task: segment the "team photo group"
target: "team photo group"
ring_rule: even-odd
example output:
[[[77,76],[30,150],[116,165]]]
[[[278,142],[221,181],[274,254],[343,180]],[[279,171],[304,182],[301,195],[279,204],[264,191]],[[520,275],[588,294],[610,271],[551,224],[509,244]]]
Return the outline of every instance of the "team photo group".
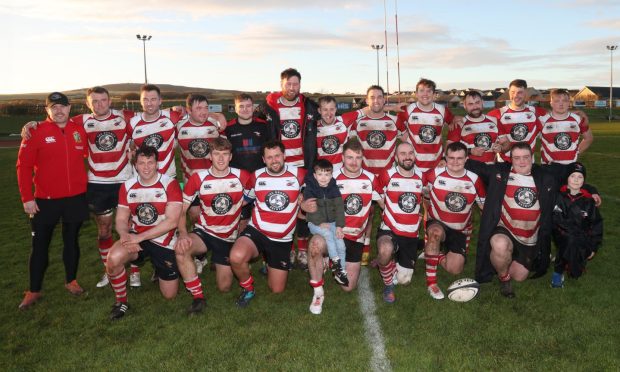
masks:
[[[527,81],[519,79],[509,82],[507,105],[484,113],[481,92],[468,90],[461,101],[467,115],[455,116],[447,106],[434,102],[436,86],[432,80],[422,79],[416,84],[414,103],[390,104],[381,85],[368,87],[364,108],[338,115],[336,98],[326,95],[315,101],[301,94],[301,74],[291,67],[280,74],[281,91],[268,94],[264,103],[256,104],[252,96],[244,93],[234,96],[235,118],[227,121],[223,114],[210,112],[207,96],[190,93],[184,107],[163,108],[160,88],[145,83],[140,90],[141,112],[113,109],[109,92],[104,87],[92,87],[85,95],[90,113],[72,116],[69,98],[61,92],[50,93],[46,101],[47,119],[25,124],[17,162],[18,185],[25,213],[31,217],[32,249],[29,261],[29,287],[18,309],[25,310],[40,301],[53,231],[61,223],[66,290],[77,297],[85,292],[76,280],[80,256],[79,238],[82,225],[92,214],[97,225],[97,240],[102,266],[82,268],[103,273],[98,288],[112,287],[115,299],[109,318],[116,321],[130,312],[127,287],[140,287],[142,264],[148,259],[164,299],[176,298],[181,281],[193,300],[187,309],[188,315],[202,313],[207,305],[202,280],[210,280],[209,267],[219,291],[228,292],[240,285],[236,306],[244,308],[256,297],[254,272],[263,274],[272,293],[284,292],[290,273],[309,276],[309,312],[321,315],[326,296],[323,284],[328,272],[345,292],[356,290],[362,265],[375,266],[383,283],[382,298],[387,304],[396,302],[396,287],[412,283],[416,261],[422,260],[427,294],[438,301],[446,297],[436,278],[440,273],[458,278],[468,258],[475,261],[475,279],[459,283],[466,288],[499,279],[499,291],[505,298],[516,298],[515,283],[545,275],[551,266],[551,282],[541,280],[541,290],[564,287],[565,277],[579,278],[602,244],[603,227],[598,207],[602,202],[595,187],[586,183],[586,168],[578,159],[594,141],[585,112],[570,110],[570,93],[563,88],[550,91],[550,110],[528,104]],[[470,254],[470,240],[475,229],[477,244]],[[376,252],[371,255],[371,236],[376,236]],[[182,167],[177,173],[176,154]]]

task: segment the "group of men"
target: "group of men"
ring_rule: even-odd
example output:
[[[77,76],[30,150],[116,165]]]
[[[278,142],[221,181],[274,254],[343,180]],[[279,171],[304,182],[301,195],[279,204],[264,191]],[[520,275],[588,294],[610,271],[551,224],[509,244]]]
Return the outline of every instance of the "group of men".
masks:
[[[341,287],[348,292],[356,288],[363,259],[369,251],[374,205],[382,209],[377,235],[377,264],[384,283],[383,299],[389,303],[395,302],[394,285],[411,283],[418,246],[422,246],[428,292],[435,300],[445,297],[437,283],[438,266],[455,275],[463,270],[472,229],[473,204],[483,210],[476,260],[476,279],[486,283],[497,273],[503,296],[514,297],[510,279],[525,280],[531,270],[542,276],[548,263],[551,200],[568,165],[593,142],[586,118],[568,111],[569,95],[564,89],[551,92],[551,113],[528,105],[525,80],[515,80],[509,85],[510,105],[483,115],[481,93],[471,90],[464,98],[465,117],[455,117],[448,108],[434,102],[436,83],[422,78],[416,86],[416,103],[390,106],[380,85],[367,89],[366,108],[336,116],[336,100],[328,95],[315,102],[300,93],[301,74],[293,68],[281,72],[281,92],[272,93],[255,110],[252,97],[244,93],[234,97],[237,117],[227,123],[221,114],[209,113],[207,97],[191,94],[184,107],[163,111],[161,93],[156,85],[143,85],[140,96],[143,113],[112,110],[109,93],[100,86],[88,90],[87,103],[92,112],[71,118],[69,100],[63,93],[50,93],[46,102],[47,120],[28,127],[17,161],[18,180],[25,212],[31,216],[33,237],[30,261],[30,287],[19,307],[24,310],[40,300],[52,231],[62,217],[67,291],[78,296],[84,291],[75,281],[79,257],[78,233],[91,208],[97,218],[99,252],[106,271],[100,286],[111,285],[116,299],[109,318],[120,319],[128,312],[127,282],[140,275],[138,265],[150,255],[163,297],[172,299],[177,294],[180,276],[193,299],[187,313],[202,313],[206,303],[195,258],[212,251],[217,287],[222,292],[230,291],[235,277],[242,289],[236,304],[245,308],[256,295],[249,263],[263,259],[267,265],[267,281],[271,292],[284,292],[293,259],[295,234],[298,266],[308,269],[313,295],[309,311],[320,315],[323,306],[326,245],[321,235],[310,237],[303,213],[316,211],[316,199],[303,200],[304,175],[317,159],[327,159],[335,166],[334,176],[344,202],[347,285]],[[541,137],[543,168],[533,164],[536,138]],[[180,150],[183,184],[176,181],[175,148]],[[442,129],[449,127],[447,144],[442,142]],[[112,240],[112,220],[120,240]],[[419,238],[420,225],[424,225],[424,239]],[[82,159],[88,158],[88,174]],[[129,275],[125,265],[133,264]],[[193,228],[188,230],[187,215]]]

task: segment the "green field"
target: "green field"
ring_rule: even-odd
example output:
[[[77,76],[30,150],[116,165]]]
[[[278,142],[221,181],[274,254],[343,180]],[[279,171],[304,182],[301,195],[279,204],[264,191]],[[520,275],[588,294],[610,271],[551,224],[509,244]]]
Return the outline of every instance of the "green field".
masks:
[[[110,288],[98,289],[94,286],[103,271],[95,244],[95,224],[91,221],[84,226],[81,240],[82,254],[78,280],[89,293],[79,298],[71,297],[63,287],[64,274],[58,233],[50,250],[50,263],[45,280],[43,300],[27,312],[20,312],[17,307],[28,284],[29,226],[17,192],[15,165],[17,149],[0,149],[0,188],[5,190],[0,206],[3,211],[0,227],[1,296],[0,309],[0,367],[3,371],[32,370],[266,370],[345,370],[360,371],[371,369],[372,346],[367,343],[358,292],[343,293],[330,277],[326,281],[326,298],[322,316],[309,314],[308,306],[312,296],[306,273],[295,270],[291,273],[286,293],[279,295],[269,294],[264,278],[256,273],[257,297],[246,310],[237,309],[234,304],[238,290],[225,294],[216,293],[213,272],[202,274],[208,297],[208,308],[203,316],[188,318],[184,311],[192,299],[184,290],[175,301],[163,301],[157,287],[148,282],[151,272],[150,264],[143,268],[143,288],[129,292],[130,313],[121,321],[112,323],[106,319],[115,296]],[[620,123],[592,122],[595,142],[582,159],[588,168],[588,181],[597,185],[604,199],[601,211],[605,219],[604,244],[598,255],[588,266],[588,272],[578,280],[567,280],[564,289],[550,289],[550,275],[514,285],[518,298],[509,301],[499,295],[497,282],[482,285],[479,297],[468,303],[432,300],[425,291],[423,262],[417,262],[413,284],[396,288],[397,301],[390,306],[381,301],[382,282],[376,269],[367,269],[388,357],[392,370],[511,370],[616,371],[620,369],[620,299],[615,298],[620,277],[617,266],[620,261],[620,191]],[[0,132],[9,133],[19,128],[26,118],[0,118]],[[439,284],[444,289],[456,278],[439,270]],[[462,277],[473,277],[473,249]]]

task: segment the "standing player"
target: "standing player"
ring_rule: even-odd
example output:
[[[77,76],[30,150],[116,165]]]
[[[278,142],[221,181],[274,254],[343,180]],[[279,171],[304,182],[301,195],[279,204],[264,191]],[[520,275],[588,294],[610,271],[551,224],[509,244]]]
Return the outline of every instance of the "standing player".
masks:
[[[232,144],[232,159],[229,166],[239,169],[243,169],[251,173],[265,166],[262,157],[261,149],[263,144],[267,141],[272,139],[268,126],[264,120],[253,117],[253,99],[248,93],[242,93],[234,97],[236,117],[229,122],[225,130],[225,135]],[[243,231],[247,225],[248,221],[250,217],[253,204],[246,204],[242,208],[239,226],[239,231]]]
[[[240,284],[242,291],[237,301],[238,307],[246,307],[255,295],[252,276],[250,273],[249,262],[263,255],[269,267],[267,275],[268,285],[272,292],[277,293],[283,292],[285,288],[290,264],[289,255],[294,232],[297,214],[299,210],[298,199],[305,174],[305,170],[285,163],[285,148],[281,141],[274,140],[266,142],[263,146],[263,160],[267,167],[255,171],[251,177],[248,186],[247,198],[255,201],[251,221],[235,242],[230,253],[230,261],[232,269]]]
[[[29,264],[30,287],[18,309],[25,310],[40,299],[43,280],[49,259],[49,248],[54,228],[62,218],[63,252],[63,259],[65,267],[65,287],[72,295],[81,295],[83,290],[76,281],[79,259],[79,248],[78,237],[82,222],[88,218],[88,211],[86,199],[86,189],[87,177],[84,165],[84,159],[87,153],[84,129],[68,117],[71,109],[67,96],[56,91],[46,98],[46,110],[48,117],[33,132],[31,138],[22,140],[16,165],[19,190],[23,204],[24,212],[30,216],[32,231],[32,248]],[[33,195],[33,182],[35,190]]]
[[[313,166],[317,152],[316,143],[318,112],[316,103],[300,93],[301,74],[295,69],[291,68],[282,71],[280,76],[281,92],[270,93],[266,98],[266,103],[258,106],[257,111],[259,117],[264,118],[268,124],[273,138],[279,139],[284,144],[287,164],[307,168]],[[300,269],[307,270],[307,239],[309,232],[305,219],[297,222],[297,237],[298,249],[297,262]],[[294,259],[294,247],[291,247],[291,263]]]
[[[469,90],[465,95],[463,102],[464,108],[467,113],[462,126],[456,126],[448,132],[447,144],[454,142],[460,142],[466,145],[469,152],[469,158],[473,160],[480,161],[489,164],[495,163],[497,152],[501,152],[501,145],[497,144],[498,136],[497,118],[482,114],[483,104],[480,92],[473,90]]]
[[[398,124],[406,128],[408,135],[408,141],[413,144],[416,155],[416,165],[423,173],[441,164],[443,151],[442,142],[442,131],[444,126],[452,122],[455,118],[448,108],[434,102],[434,98],[436,86],[435,82],[427,79],[421,79],[416,85],[416,92],[417,102],[413,103],[406,107],[405,111],[398,114]]]
[[[345,215],[344,240],[346,248],[346,269],[349,282],[349,286],[340,286],[344,291],[351,292],[356,288],[361,267],[362,253],[372,201],[376,201],[382,206],[382,199],[377,178],[372,173],[362,169],[363,157],[363,146],[357,138],[350,138],[343,147],[343,166],[335,178],[343,199]],[[310,284],[314,289],[314,294],[309,310],[314,314],[321,314],[322,306],[324,299],[323,278],[324,264],[323,257],[327,254],[326,241],[320,236],[314,235],[310,243],[310,260],[309,264]],[[308,199],[302,203],[306,212],[316,212],[316,200]]]
[[[451,274],[458,274],[462,272],[464,266],[466,253],[471,233],[472,217],[472,208],[475,201],[481,210],[484,204],[486,193],[482,180],[474,173],[465,169],[465,163],[467,159],[467,147],[460,142],[455,142],[448,145],[446,149],[446,167],[435,168],[424,174],[424,183],[428,189],[427,211],[425,225],[427,241],[424,248],[425,253],[427,289],[432,298],[439,300],[444,298],[444,294],[437,284],[437,266],[440,265]],[[441,252],[440,247],[443,242],[447,254]]]
[[[353,121],[357,116],[357,112],[346,113],[342,116],[337,116],[336,99],[332,96],[323,96],[318,99],[320,119],[317,125],[317,141],[316,146],[318,150],[317,159],[323,159],[328,160],[335,168],[336,171],[342,163],[342,151],[343,145],[348,139],[351,133],[351,128]]]
[[[158,172],[158,152],[154,147],[144,145],[136,150],[134,157],[138,177],[133,177],[124,183],[119,193],[119,207],[117,212],[115,226],[120,238],[112,247],[109,253],[106,268],[116,299],[110,315],[111,320],[121,319],[129,309],[127,302],[127,275],[124,265],[129,262],[142,261],[146,255],[150,256],[158,276],[160,291],[166,299],[174,299],[178,290],[178,270],[173,247],[176,241],[176,229],[182,208],[182,197],[178,182],[174,179]]]
[[[234,241],[236,239],[244,192],[250,175],[245,171],[229,167],[232,156],[232,144],[224,138],[220,137],[211,141],[211,165],[209,169],[195,172],[191,175],[185,186],[183,194],[183,212],[178,225],[179,237],[175,247],[177,262],[186,287],[193,297],[193,301],[187,312],[191,314],[201,312],[206,304],[201,284],[192,257],[212,251],[212,260],[216,267],[216,281],[218,289],[222,292],[229,292],[234,278],[230,267],[229,254]],[[185,213],[196,198],[199,202],[200,215],[192,232],[188,234],[186,224]]]
[[[384,210],[382,216],[382,221],[377,234],[378,263],[380,274],[384,282],[383,298],[385,302],[391,303],[395,302],[394,287],[394,278],[396,274],[398,283],[405,285],[410,283],[413,275],[418,241],[418,233],[421,217],[421,206],[423,188],[422,173],[415,166],[415,153],[412,145],[407,142],[401,142],[396,148],[395,153],[396,165],[383,171],[379,178],[379,183],[384,195]],[[394,254],[397,259],[397,263],[392,259]]]

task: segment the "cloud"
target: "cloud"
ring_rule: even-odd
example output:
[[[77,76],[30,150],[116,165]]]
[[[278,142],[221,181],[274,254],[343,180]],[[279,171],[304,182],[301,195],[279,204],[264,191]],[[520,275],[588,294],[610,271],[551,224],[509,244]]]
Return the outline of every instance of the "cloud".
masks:
[[[619,18],[616,18],[612,19],[602,19],[592,20],[585,23],[585,27],[590,27],[602,29],[620,30],[620,20]]]

